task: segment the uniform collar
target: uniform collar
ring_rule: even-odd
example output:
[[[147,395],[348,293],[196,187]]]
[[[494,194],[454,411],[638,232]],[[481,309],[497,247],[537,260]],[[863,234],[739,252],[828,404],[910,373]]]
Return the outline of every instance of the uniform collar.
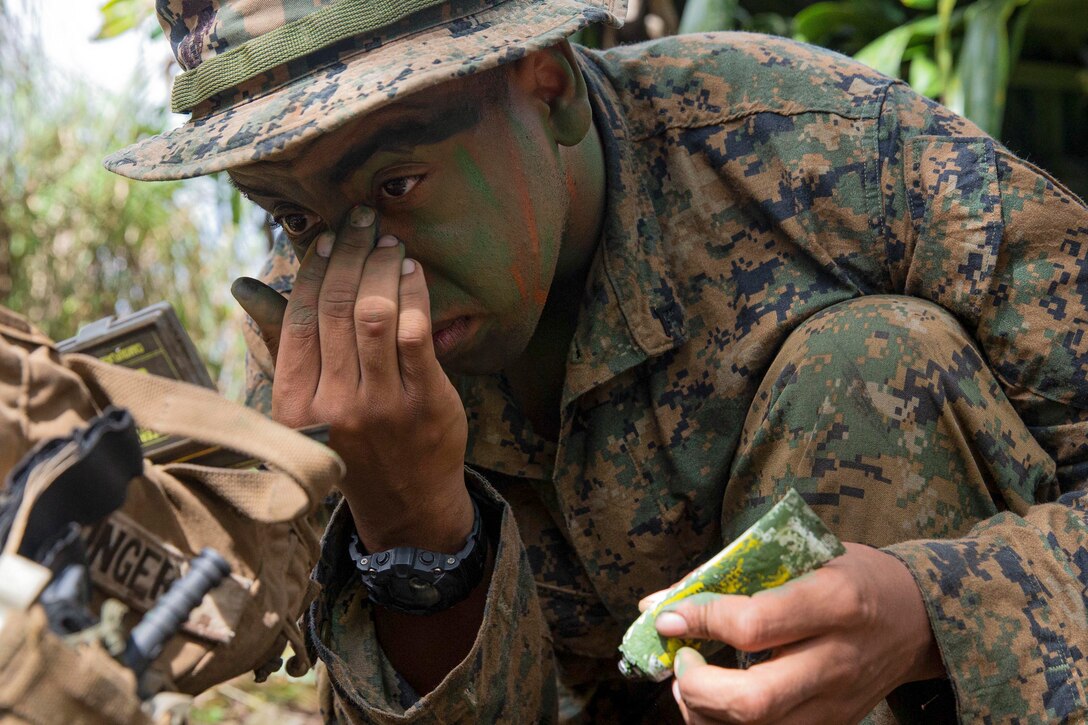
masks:
[[[586,80],[603,149],[606,174],[607,200],[601,240],[592,265],[568,357],[562,403],[564,436],[573,401],[650,358],[673,350],[687,340],[684,309],[675,294],[650,186],[649,167],[631,138],[621,100],[591,52],[579,49],[582,70]],[[550,479],[557,446],[535,434],[513,401],[502,374],[460,379],[459,386],[469,418],[470,441],[465,460],[473,466],[534,479]]]
[[[563,408],[583,394],[645,360],[678,347],[687,339],[683,306],[675,294],[661,228],[656,211],[647,160],[641,157],[645,152],[632,141],[621,99],[591,52],[581,51],[581,64],[594,110],[594,118],[602,143],[606,173],[607,201],[599,249],[591,272],[568,359],[566,383],[563,398]]]

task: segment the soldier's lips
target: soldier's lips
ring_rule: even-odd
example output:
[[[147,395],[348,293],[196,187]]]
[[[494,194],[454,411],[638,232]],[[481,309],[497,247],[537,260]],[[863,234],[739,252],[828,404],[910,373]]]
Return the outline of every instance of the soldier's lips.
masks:
[[[472,326],[469,316],[460,316],[438,324],[431,334],[436,357],[441,358],[453,351],[468,335]]]

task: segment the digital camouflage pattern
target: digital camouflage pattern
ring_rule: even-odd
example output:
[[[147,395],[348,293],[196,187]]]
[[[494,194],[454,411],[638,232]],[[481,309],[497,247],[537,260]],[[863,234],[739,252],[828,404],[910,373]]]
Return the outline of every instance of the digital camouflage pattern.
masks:
[[[685,601],[696,601],[694,597],[716,594],[738,594],[751,595],[776,587],[822,566],[832,559],[845,553],[845,548],[804,501],[794,488],[790,488],[782,499],[740,536],[665,592],[657,603],[643,611],[625,633],[621,641],[619,669],[628,677],[648,677],[656,681],[664,680],[672,674],[677,652],[683,647],[690,647],[708,654],[707,649],[721,647],[721,643],[705,640],[688,640],[672,637],[663,638],[656,631],[655,621],[658,615]]]
[[[569,355],[558,446],[534,434],[499,375],[457,380],[471,421],[467,460],[507,505],[485,626],[468,658],[433,692],[415,703],[380,654],[358,589],[330,588],[313,608],[313,634],[331,671],[336,713],[346,721],[556,720],[665,722],[679,717],[667,686],[624,682],[616,669],[616,647],[642,596],[671,585],[759,518],[792,485],[841,539],[885,547],[909,566],[922,592],[951,682],[903,687],[888,702],[905,719],[927,702],[930,722],[945,702],[965,722],[1081,721],[1088,716],[1086,677],[1088,546],[1088,210],[1069,191],[950,112],[894,81],[836,54],[775,37],[722,34],[674,38],[600,53],[580,51],[607,163],[608,215]],[[331,582],[350,565],[333,521],[322,576]],[[289,290],[293,259],[282,245],[264,275]],[[269,405],[268,357],[250,379],[252,404]],[[553,671],[559,674],[561,711],[554,698]]]
[[[188,178],[254,162],[302,143],[417,90],[494,67],[555,43],[593,22],[621,25],[627,0],[454,0],[415,12],[374,32],[352,36],[292,61],[272,68],[194,106],[191,120],[181,127],[139,142],[106,158],[107,169],[133,179],[154,180]],[[336,4],[395,8],[399,3],[352,0],[156,0],[159,21],[181,67],[188,72],[231,51],[247,52],[246,43]]]

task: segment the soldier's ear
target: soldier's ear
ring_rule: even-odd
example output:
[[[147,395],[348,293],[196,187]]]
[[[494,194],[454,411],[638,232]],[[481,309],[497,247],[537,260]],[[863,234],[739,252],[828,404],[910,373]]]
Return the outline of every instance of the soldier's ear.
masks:
[[[574,146],[581,142],[592,127],[592,113],[584,78],[575,58],[574,51],[568,42],[564,41],[555,46],[531,53],[520,59],[512,70],[515,82],[537,99],[546,115],[545,121],[556,142],[564,146]]]

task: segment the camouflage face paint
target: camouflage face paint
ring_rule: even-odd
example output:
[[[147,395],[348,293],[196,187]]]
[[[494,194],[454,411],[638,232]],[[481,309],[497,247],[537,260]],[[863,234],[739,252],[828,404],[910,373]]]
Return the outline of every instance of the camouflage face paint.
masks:
[[[463,85],[456,83],[329,133],[299,154],[277,162],[264,162],[237,171],[245,183],[276,186],[278,196],[306,213],[333,222],[362,201],[377,208],[382,233],[395,235],[405,243],[407,254],[422,265],[431,297],[432,323],[437,331],[454,325],[468,330],[457,343],[439,352],[439,361],[452,372],[467,374],[497,371],[524,351],[534,333],[548,297],[569,216],[568,183],[553,140],[534,100],[510,92],[501,73]],[[270,198],[261,202],[268,208],[279,201]]]
[[[474,104],[466,104],[462,101],[435,109],[429,109],[423,114],[406,118],[367,137],[364,142],[352,148],[343,155],[330,172],[333,183],[343,183],[356,170],[364,166],[378,150],[409,150],[417,147],[437,144],[476,126],[481,120],[481,107]]]
[[[495,194],[485,175],[473,159],[472,156],[464,146],[459,144],[456,148],[454,153],[457,166],[470,188],[475,192],[490,206],[499,207],[500,203]]]
[[[406,152],[407,169],[418,163],[424,178],[403,204],[393,202],[382,208],[382,230],[403,237],[409,254],[421,262],[431,293],[433,323],[439,327],[466,317],[471,323],[467,339],[439,359],[452,372],[485,372],[498,370],[525,348],[534,332],[548,296],[568,214],[565,178],[550,149],[548,136],[528,103],[484,106],[478,124],[436,144]]]

